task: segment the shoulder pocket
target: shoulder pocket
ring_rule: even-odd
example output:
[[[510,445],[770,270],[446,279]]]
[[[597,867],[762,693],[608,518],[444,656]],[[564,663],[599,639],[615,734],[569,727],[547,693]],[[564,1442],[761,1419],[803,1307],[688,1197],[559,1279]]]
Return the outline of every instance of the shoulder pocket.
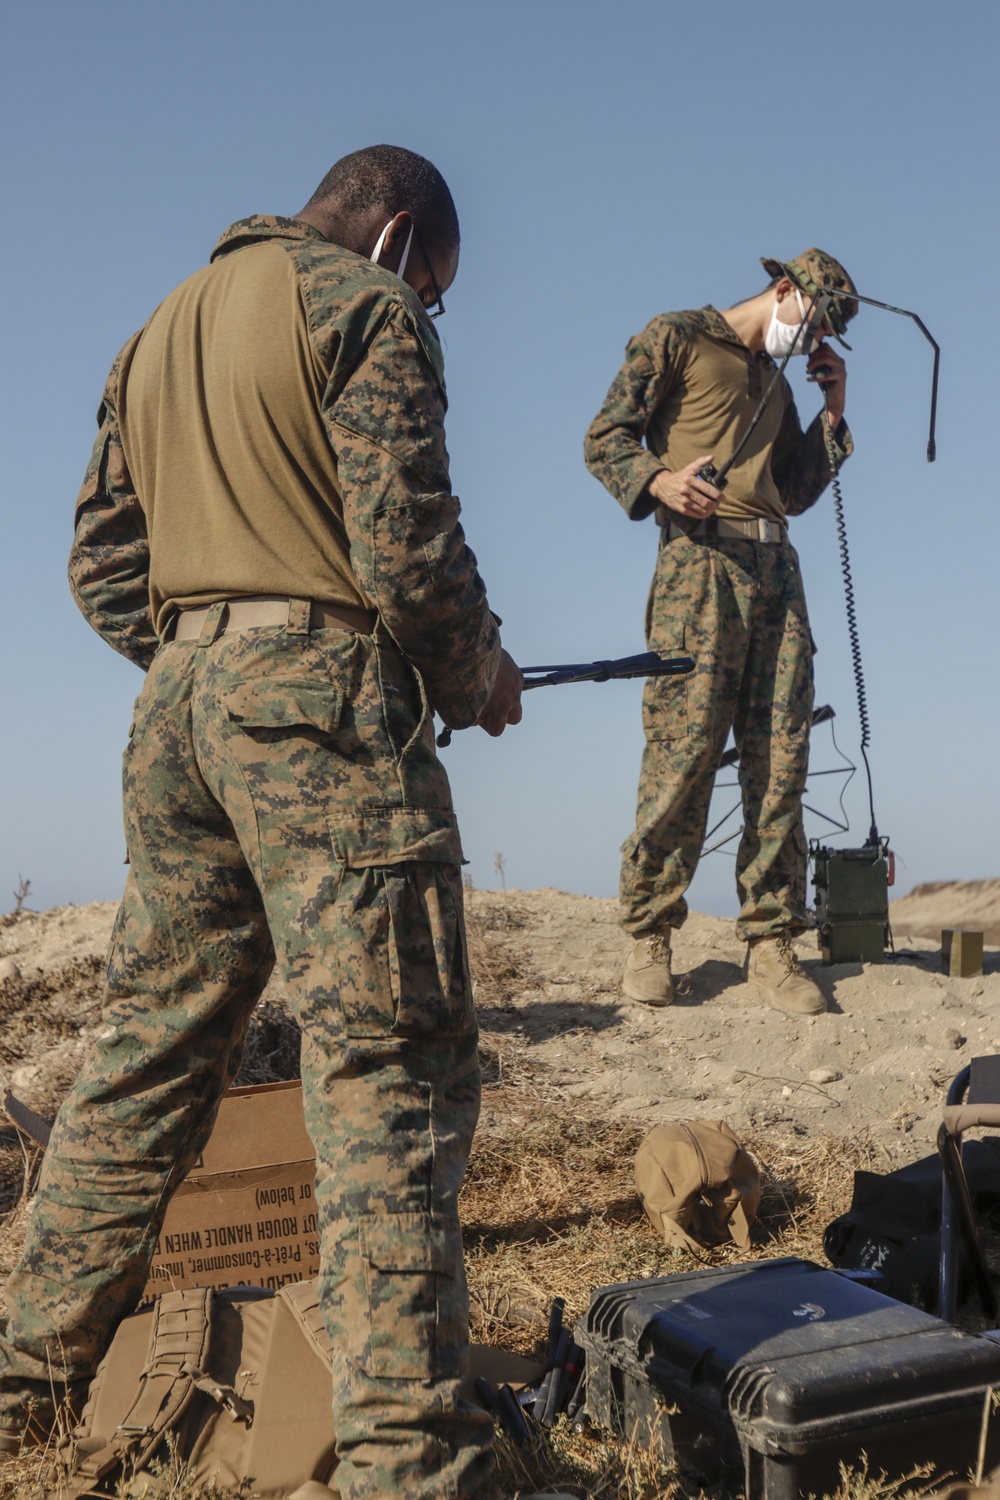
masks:
[[[408,324],[414,333],[441,389],[442,395],[446,397],[443,351],[437,334],[428,318],[416,318],[407,310],[404,315]]]
[[[230,720],[247,729],[274,729],[307,725],[312,726],[327,734],[333,734],[339,726],[343,705],[343,691],[331,682],[306,683],[300,680],[282,681],[269,678],[256,682],[241,682],[227,692],[222,702]]]

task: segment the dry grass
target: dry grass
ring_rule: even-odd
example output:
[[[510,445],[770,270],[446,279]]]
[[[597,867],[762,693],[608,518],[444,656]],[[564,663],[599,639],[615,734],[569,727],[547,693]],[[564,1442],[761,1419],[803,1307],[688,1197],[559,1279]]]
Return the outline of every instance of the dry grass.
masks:
[[[628,1442],[611,1441],[605,1435],[589,1432],[576,1433],[563,1417],[554,1428],[537,1432],[531,1445],[518,1448],[502,1433],[498,1433],[495,1442],[498,1476],[505,1496],[555,1490],[610,1500],[684,1500],[704,1492],[683,1487],[674,1469],[664,1461],[657,1446],[634,1437]]]
[[[240,1070],[235,1081],[237,1087],[298,1079],[300,1075],[301,1030],[287,1005],[280,1000],[266,999],[257,1005],[247,1036]]]
[[[508,1496],[554,1491],[601,1500],[730,1500],[733,1493],[716,1486],[700,1487],[665,1461],[655,1441],[634,1434],[628,1440],[614,1441],[605,1434],[588,1430],[577,1432],[562,1417],[554,1428],[537,1432],[530,1446],[517,1447],[501,1432],[494,1439],[498,1474],[503,1493]],[[934,1491],[926,1467],[918,1467],[902,1479],[888,1480],[883,1473],[870,1473],[864,1459],[856,1469],[842,1464],[840,1482],[828,1500],[923,1500]]]
[[[547,1323],[547,1310],[555,1294],[565,1297],[568,1317],[582,1314],[593,1288],[620,1281],[670,1274],[692,1265],[688,1254],[667,1246],[645,1218],[635,1193],[632,1162],[646,1126],[575,1119],[554,1110],[508,1128],[498,1121],[494,1102],[494,1127],[475,1141],[461,1201],[472,1299],[475,1337],[525,1353],[536,1353]],[[852,1139],[747,1138],[745,1142],[762,1167],[763,1197],[749,1257],[732,1245],[713,1253],[714,1263],[792,1254],[822,1260],[822,1232],[828,1222],[849,1205],[854,1171],[872,1165],[877,1149],[867,1133]]]
[[[583,1313],[595,1286],[687,1269],[691,1258],[666,1246],[644,1218],[634,1193],[631,1164],[645,1126],[581,1120],[554,1111],[533,1118],[526,1124],[502,1111],[505,1096],[522,1097],[500,1084],[491,1089],[492,1127],[476,1138],[462,1201],[473,1312],[473,1336],[480,1341],[536,1355],[544,1343],[548,1308],[554,1295],[565,1296],[567,1320]],[[504,1494],[552,1489],[616,1500],[690,1500],[703,1492],[664,1465],[657,1451],[636,1441],[619,1441],[595,1430],[577,1433],[563,1420],[525,1449],[516,1449],[500,1434],[496,1444]],[[794,1253],[818,1257],[823,1226],[849,1202],[854,1169],[873,1163],[876,1151],[870,1139],[807,1141],[769,1137],[746,1142],[765,1165],[762,1206],[751,1255],[761,1257]],[[25,1456],[0,1482],[0,1500],[21,1500],[37,1494],[38,1459]],[[866,1476],[849,1476],[837,1500],[900,1500],[892,1486],[881,1489]],[[183,1487],[183,1478],[172,1475],[170,1493],[185,1500],[211,1500],[208,1491]],[[715,1253],[716,1263],[741,1258],[733,1248]],[[18,1213],[4,1227],[19,1239]]]
[[[96,958],[89,957],[73,961],[54,971],[31,978],[9,978],[0,987],[0,1068],[6,1071],[23,1062],[37,1063],[44,1054],[61,1043],[78,1041],[82,1029],[98,1020],[103,982],[103,964]]]
[[[633,1157],[647,1126],[574,1116],[545,1102],[535,1090],[523,1042],[505,1031],[484,1034],[481,1051],[488,1101],[487,1124],[476,1137],[461,1201],[471,1294],[474,1339],[529,1354],[542,1352],[552,1296],[565,1297],[567,1322],[584,1313],[594,1287],[689,1269],[691,1257],[666,1246],[642,1214],[633,1186]],[[822,1230],[849,1203],[855,1170],[885,1166],[873,1137],[804,1139],[784,1124],[744,1138],[762,1170],[763,1196],[750,1259],[793,1254],[821,1260]],[[592,1430],[577,1432],[563,1419],[524,1448],[516,1448],[500,1433],[495,1444],[503,1493],[556,1490],[608,1500],[693,1500],[704,1493],[666,1466],[655,1447]],[[95,967],[72,967],[46,980],[4,989],[0,1010],[10,1056],[39,1055],[38,1029],[29,1043],[28,1020],[42,1027],[42,1047],[77,1030],[95,1012],[101,984]],[[525,924],[525,914],[513,902],[477,901],[473,893],[469,924],[469,957],[480,1010],[504,1011],[536,981],[512,935]],[[271,1000],[259,1008],[247,1044],[240,1082],[261,1082],[298,1076],[299,1030],[283,1002]],[[27,1199],[23,1188],[34,1166],[11,1137],[0,1139],[0,1272],[10,1265],[22,1239]],[[883,1483],[863,1470],[846,1473],[834,1500],[898,1500],[927,1491],[913,1475],[904,1485]],[[22,1500],[41,1495],[38,1456],[26,1455],[0,1474],[0,1500]],[[192,1485],[176,1459],[164,1462],[165,1495],[175,1500],[222,1500],[222,1492]],[[705,1258],[717,1264],[747,1258],[733,1246]]]
[[[462,1200],[475,1339],[531,1355],[543,1354],[552,1297],[565,1297],[567,1322],[584,1313],[595,1287],[690,1269],[691,1256],[666,1246],[644,1216],[633,1189],[633,1158],[646,1126],[571,1119],[553,1112],[507,1129],[496,1113],[500,1089],[494,1091],[494,1127],[476,1139]],[[854,1138],[746,1138],[762,1169],[763,1197],[749,1255],[732,1246],[705,1256],[713,1264],[790,1255],[822,1260],[822,1232],[829,1220],[849,1206],[855,1170],[877,1165],[878,1144],[866,1132]],[[652,1444],[588,1429],[578,1433],[563,1418],[553,1429],[538,1433],[530,1447],[518,1448],[500,1433],[495,1444],[504,1493],[556,1490],[610,1500],[712,1500],[723,1492],[703,1489],[667,1465]],[[906,1500],[932,1488],[921,1470],[898,1482],[887,1482],[864,1469],[845,1470],[834,1500]]]
[[[491,1007],[504,1008],[512,998],[530,985],[533,977],[529,963],[503,935],[517,930],[525,925],[527,918],[521,909],[508,903],[492,907],[473,906],[467,917],[467,946],[476,1002],[480,1010]]]

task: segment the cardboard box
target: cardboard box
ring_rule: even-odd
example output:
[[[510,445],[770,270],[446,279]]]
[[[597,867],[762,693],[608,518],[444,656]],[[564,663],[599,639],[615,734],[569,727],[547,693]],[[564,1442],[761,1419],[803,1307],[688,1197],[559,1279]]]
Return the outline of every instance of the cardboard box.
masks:
[[[213,1131],[202,1157],[171,1199],[143,1296],[147,1298],[177,1287],[253,1285],[272,1289],[314,1277],[319,1271],[319,1237],[314,1193],[315,1153],[305,1129],[300,1083],[289,1082],[229,1090],[223,1099]]]

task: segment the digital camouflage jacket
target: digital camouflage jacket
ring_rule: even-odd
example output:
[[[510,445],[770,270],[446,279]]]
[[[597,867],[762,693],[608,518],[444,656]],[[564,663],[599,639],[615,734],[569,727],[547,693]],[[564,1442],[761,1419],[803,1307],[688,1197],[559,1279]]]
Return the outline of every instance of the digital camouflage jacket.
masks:
[[[499,635],[451,490],[444,427],[446,400],[440,343],[415,293],[399,279],[295,219],[255,216],[230,226],[214,250],[211,263],[171,294],[115,359],[98,414],[99,431],[77,505],[69,572],[72,592],[90,624],[117,650],[147,669],[175,609],[258,592],[302,597],[301,571],[289,566],[280,543],[295,535],[300,559],[311,557],[307,538],[317,535],[330,565],[326,602],[352,601],[375,607],[387,631],[421,674],[433,705],[454,728],[474,723],[489,697],[499,662]],[[192,456],[214,451],[211,414],[197,430],[200,409],[169,364],[173,342],[197,328],[201,301],[218,308],[219,275],[232,279],[245,266],[251,297],[262,271],[294,279],[289,337],[302,341],[303,390],[315,381],[311,412],[288,415],[288,431],[271,444],[281,453],[312,441],[323,450],[287,466],[302,482],[251,495],[254,480],[192,468]],[[231,426],[256,421],[256,406],[242,402],[245,361],[234,360]],[[207,344],[191,378],[200,380],[217,352]],[[234,545],[199,546],[200,538],[231,536]],[[273,405],[266,418],[280,429],[283,416]],[[302,403],[297,387],[288,401]]]

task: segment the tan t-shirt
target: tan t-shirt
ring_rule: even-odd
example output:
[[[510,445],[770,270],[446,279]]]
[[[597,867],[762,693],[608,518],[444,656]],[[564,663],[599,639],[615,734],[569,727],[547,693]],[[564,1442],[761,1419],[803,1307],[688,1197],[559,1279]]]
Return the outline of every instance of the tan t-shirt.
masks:
[[[98,413],[98,432],[76,506],[69,574],[73,594],[90,623],[109,643],[145,669],[151,664],[174,609],[258,592],[349,605],[371,601],[383,629],[419,672],[432,705],[453,728],[476,722],[491,693],[502,656],[499,634],[451,487],[444,424],[447,403],[440,343],[416,293],[395,276],[295,219],[255,214],[230,226],[216,245],[210,266],[173,292],[114,361]]]
[[[587,435],[585,454],[588,466],[636,520],[649,514],[654,505],[645,487],[659,469],[680,470],[709,453],[718,467],[729,459],[746,430],[777,368],[767,354],[752,352],[713,307],[656,317],[628,346],[626,359]],[[789,385],[780,376],[773,397],[729,476],[718,516],[735,518],[763,517],[781,522],[813,504],[832,477],[820,413],[806,432],[802,431]],[[839,461],[851,451],[851,437],[842,423],[833,444]]]
[[[323,424],[321,404],[329,373],[313,348],[296,265],[279,242],[256,244],[221,257],[183,283],[159,307],[123,353],[118,378],[118,417],[126,460],[146,517],[150,546],[150,593],[154,623],[160,632],[168,611],[241,595],[275,594],[368,608],[352,570],[333,450]]]

